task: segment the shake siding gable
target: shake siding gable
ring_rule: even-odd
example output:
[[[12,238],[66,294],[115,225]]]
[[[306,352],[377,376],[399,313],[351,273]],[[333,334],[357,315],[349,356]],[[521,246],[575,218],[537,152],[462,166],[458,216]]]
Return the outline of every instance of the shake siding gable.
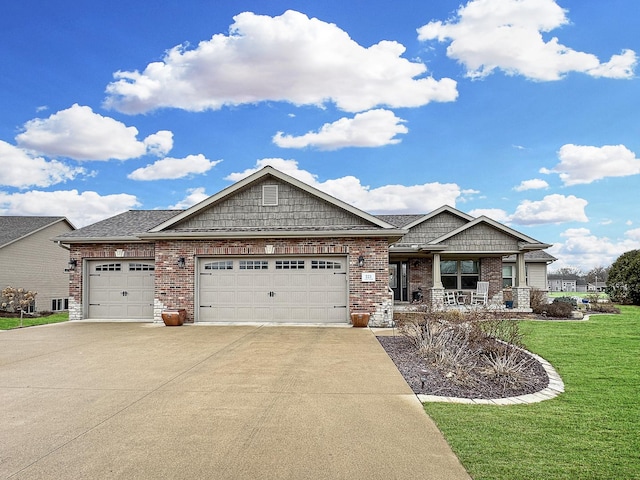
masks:
[[[438,238],[468,223],[468,221],[448,212],[444,212],[434,217],[430,218],[415,226],[400,240],[399,244],[423,243],[427,243],[434,239]]]
[[[348,227],[357,226],[372,227],[371,223],[351,213],[341,209],[294,186],[272,178],[251,185],[247,188],[221,200],[195,216],[184,220],[173,228],[164,231],[168,232],[173,230],[180,231],[216,230],[240,228],[289,229],[293,227],[311,228],[316,227]],[[263,206],[262,185],[278,185],[278,199],[276,206]]]
[[[448,246],[447,251],[477,251],[480,249],[485,252],[494,252],[499,253],[519,250],[518,239],[497,230],[488,225],[479,224],[471,228],[449,238],[444,243]]]

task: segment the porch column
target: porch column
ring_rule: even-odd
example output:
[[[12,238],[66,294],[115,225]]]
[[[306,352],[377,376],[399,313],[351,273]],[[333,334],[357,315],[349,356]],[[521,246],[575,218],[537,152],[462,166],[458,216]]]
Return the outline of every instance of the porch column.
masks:
[[[517,262],[516,266],[517,270],[516,275],[516,287],[526,287],[526,278],[525,259],[524,252],[517,253]]]
[[[433,256],[432,269],[432,273],[433,279],[432,286],[430,290],[430,303],[437,308],[443,308],[444,300],[444,288],[441,279],[440,258],[440,254],[434,252]]]
[[[433,288],[439,288],[444,289],[441,279],[440,258],[440,254],[434,252],[433,257],[432,271],[433,279]]]
[[[520,309],[530,309],[530,289],[526,283],[525,255],[523,251],[517,254],[517,262],[516,285],[513,291],[514,306]]]

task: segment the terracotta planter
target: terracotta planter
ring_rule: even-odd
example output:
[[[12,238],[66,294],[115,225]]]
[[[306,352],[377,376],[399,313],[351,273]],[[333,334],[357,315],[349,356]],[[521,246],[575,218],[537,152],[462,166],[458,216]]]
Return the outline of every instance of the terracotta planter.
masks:
[[[351,316],[351,320],[353,327],[358,327],[360,328],[367,327],[369,322],[370,314],[368,313],[352,313]]]
[[[164,322],[166,326],[182,326],[186,318],[186,309],[168,309],[162,311],[161,315]]]

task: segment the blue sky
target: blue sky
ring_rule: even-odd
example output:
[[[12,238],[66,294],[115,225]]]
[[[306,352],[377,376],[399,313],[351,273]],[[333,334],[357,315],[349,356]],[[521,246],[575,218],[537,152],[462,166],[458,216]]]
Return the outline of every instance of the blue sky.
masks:
[[[0,6],[0,215],[66,215],[78,228],[129,209],[186,208],[268,164],[371,213],[425,213],[447,204],[473,215],[486,215],[554,247],[548,251],[560,259],[550,268],[608,266],[624,251],[640,248],[640,109],[640,90],[637,61],[640,44],[637,0],[587,1],[583,0],[353,1],[217,1],[105,2],[24,0]]]

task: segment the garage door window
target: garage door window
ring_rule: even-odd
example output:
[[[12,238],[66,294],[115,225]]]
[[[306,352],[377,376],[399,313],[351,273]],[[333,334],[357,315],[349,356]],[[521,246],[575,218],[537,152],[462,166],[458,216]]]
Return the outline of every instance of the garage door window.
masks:
[[[241,260],[239,264],[240,270],[264,270],[268,269],[268,261],[264,260]]]
[[[276,270],[299,270],[305,268],[305,260],[277,260],[275,265]]]
[[[341,262],[328,261],[320,260],[312,260],[311,267],[313,269],[340,269],[343,267],[342,266]]]
[[[233,268],[233,261],[228,260],[230,261],[219,261],[211,262],[204,264],[204,269],[207,270],[232,270]]]
[[[129,271],[153,271],[155,270],[155,266],[151,264],[133,263],[129,263]]]
[[[99,272],[102,271],[121,271],[121,264],[119,263],[113,263],[109,264],[105,264],[97,265],[95,269],[95,271]]]

